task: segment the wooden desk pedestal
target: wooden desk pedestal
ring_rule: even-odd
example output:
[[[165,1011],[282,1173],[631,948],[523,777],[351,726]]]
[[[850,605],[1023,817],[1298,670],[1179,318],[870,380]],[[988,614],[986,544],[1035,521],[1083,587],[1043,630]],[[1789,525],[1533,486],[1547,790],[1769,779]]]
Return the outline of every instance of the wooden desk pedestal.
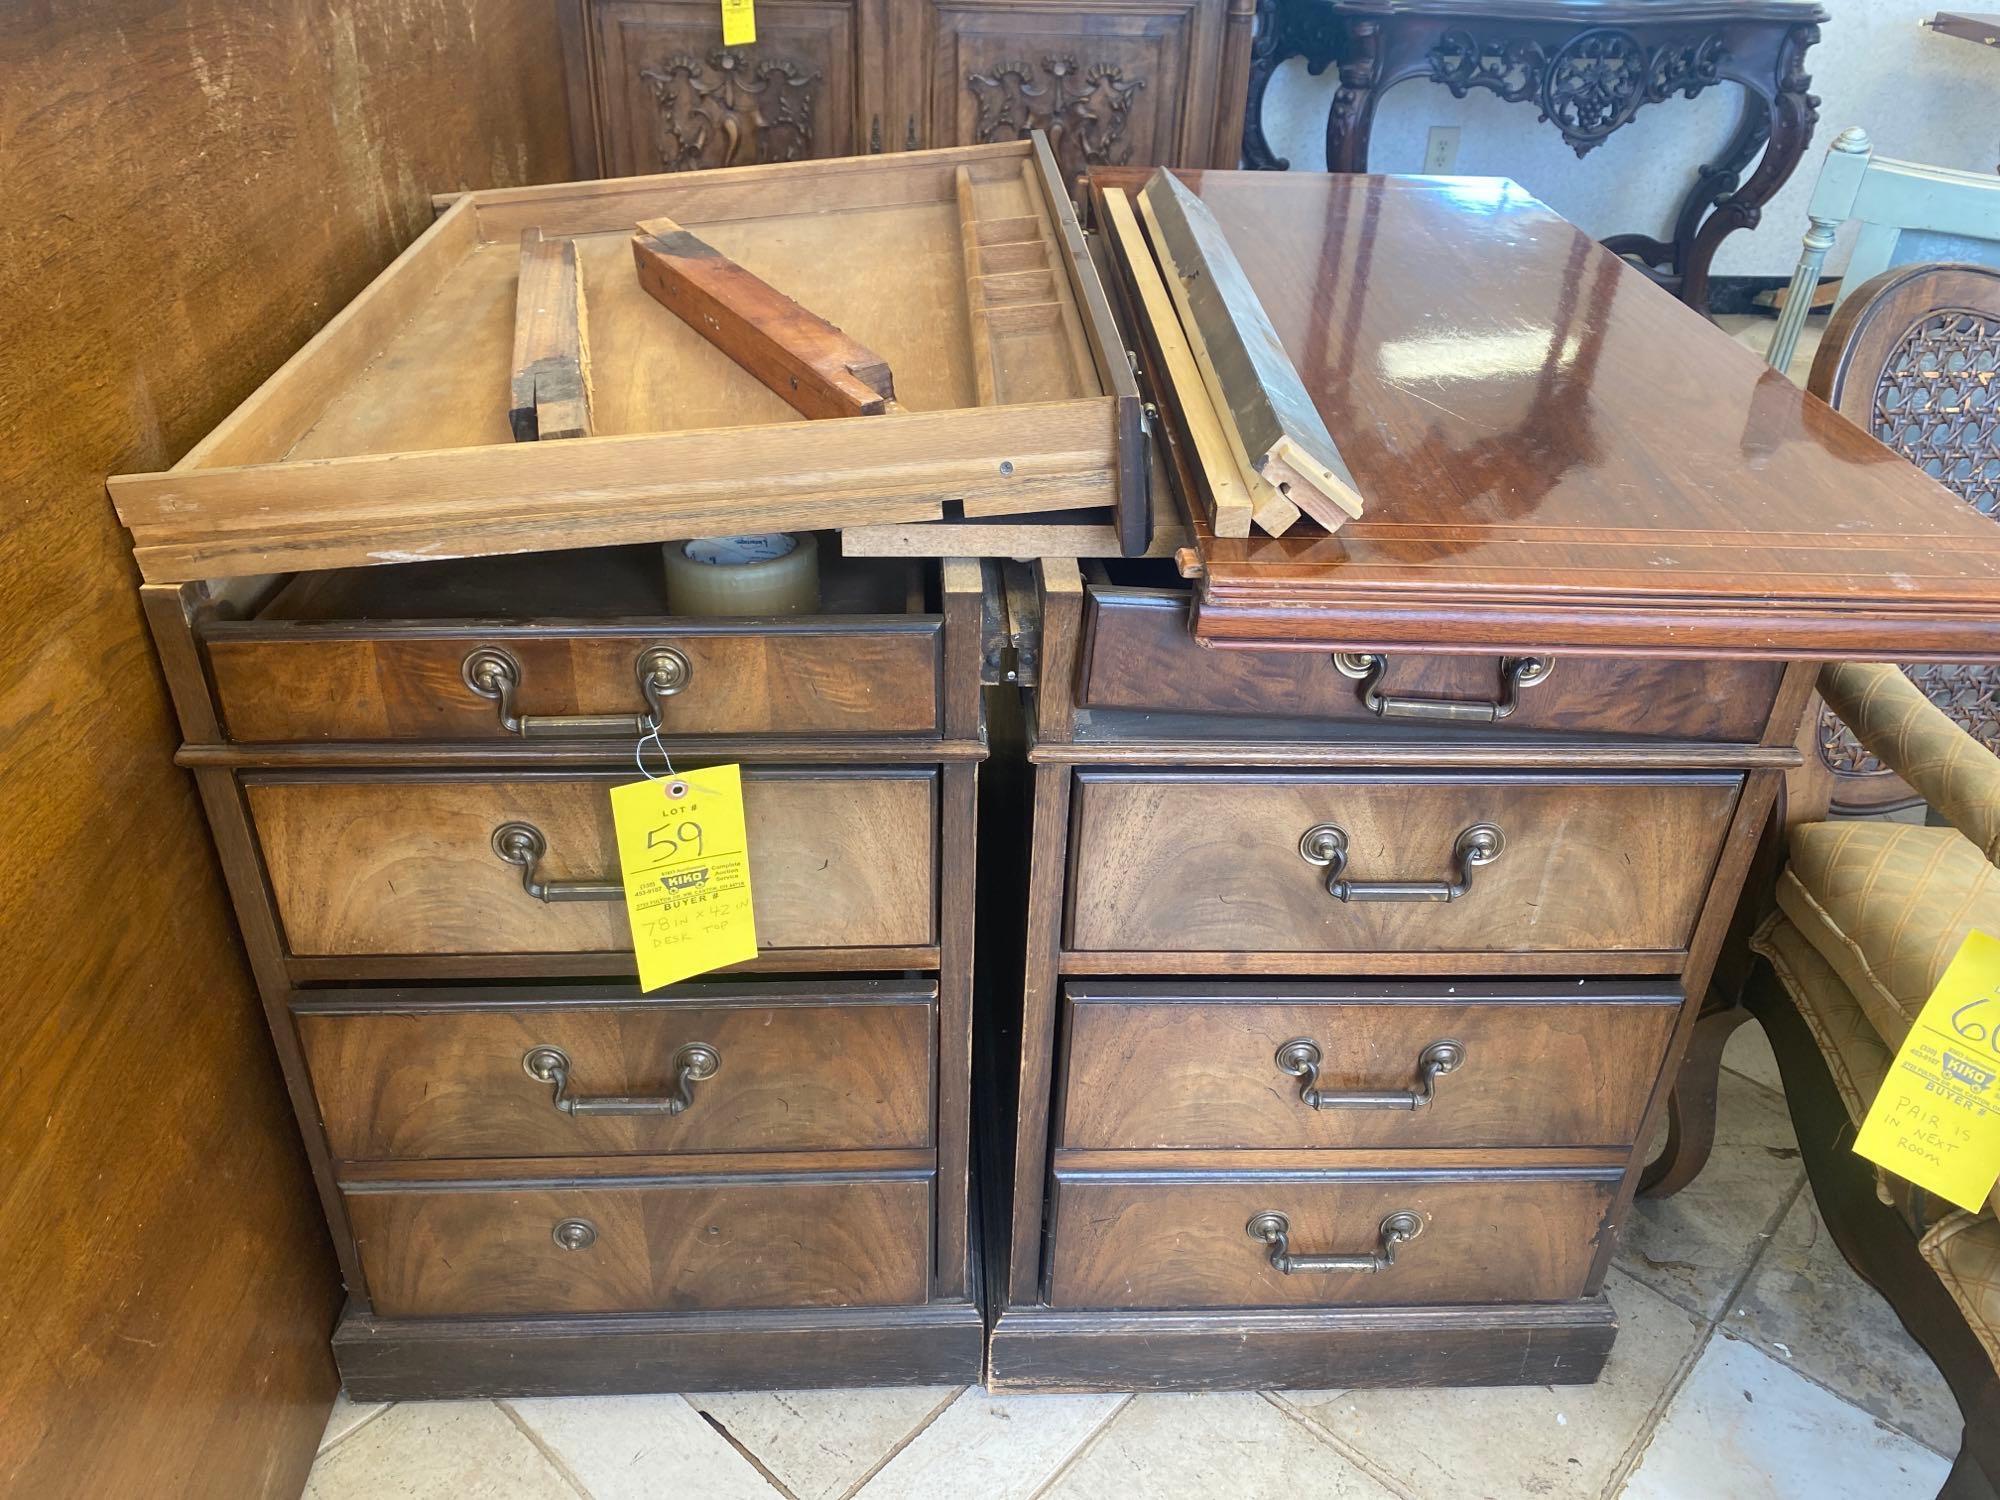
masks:
[[[968,1164],[975,771],[986,750],[978,689],[979,567],[828,562],[822,615],[778,620],[690,620],[666,614],[657,547],[301,575],[221,596],[198,584],[149,586],[144,594],[203,796],[350,1293],[334,1349],[353,1399],[972,1382],[983,1361],[979,1269],[968,1242]],[[657,704],[674,765],[742,764],[760,959],[650,996],[635,989],[606,789],[632,779],[646,652],[679,652],[683,685]],[[526,827],[537,851],[525,864],[500,830]],[[507,691],[476,668],[500,661]]]
[[[1602,1368],[1615,1328],[1600,1288],[1665,1096],[1801,719],[1813,667],[1547,656],[1514,682],[1515,709],[1483,725],[1417,716],[1505,701],[1512,661],[1490,656],[1393,656],[1380,674],[1325,654],[1204,650],[1187,632],[1188,593],[1164,575],[1137,585],[1044,562],[1043,673],[1035,707],[1034,806],[1015,1200],[1009,1263],[989,1354],[992,1385],[1009,1389],[1183,1389],[1590,1382]],[[1393,700],[1381,720],[1366,706],[1370,693]]]

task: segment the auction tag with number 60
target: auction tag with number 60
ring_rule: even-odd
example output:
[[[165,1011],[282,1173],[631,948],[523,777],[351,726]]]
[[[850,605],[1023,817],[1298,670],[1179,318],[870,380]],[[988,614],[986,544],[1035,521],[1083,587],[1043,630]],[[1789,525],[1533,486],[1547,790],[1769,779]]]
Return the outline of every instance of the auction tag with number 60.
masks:
[[[1978,1211],[2000,1176],[2000,940],[1976,930],[1970,932],[1910,1030],[1862,1125],[1853,1149],[1866,1158],[1967,1210]]]
[[[612,787],[610,794],[621,870],[642,990],[649,991],[713,969],[757,957],[739,766],[727,765]]]

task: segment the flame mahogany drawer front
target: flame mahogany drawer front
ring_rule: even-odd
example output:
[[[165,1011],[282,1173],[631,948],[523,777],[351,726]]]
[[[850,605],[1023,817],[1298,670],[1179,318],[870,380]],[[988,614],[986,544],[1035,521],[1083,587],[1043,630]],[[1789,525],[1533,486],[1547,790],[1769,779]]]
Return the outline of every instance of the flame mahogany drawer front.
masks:
[[[1630,1145],[1653,1087],[1682,996],[1678,984],[1661,981],[1555,983],[1435,981],[1340,985],[1205,985],[1182,983],[1074,983],[1067,988],[1068,1041],[1059,1144],[1069,1148],[1569,1147]]]
[[[227,732],[237,741],[558,738],[635,736],[638,717],[656,713],[668,734],[778,734],[787,735],[936,734],[939,728],[940,626],[935,617],[718,624],[673,620],[642,630],[529,627],[462,628],[293,626],[278,634],[265,627],[212,627],[206,639],[209,668]]]
[[[816,983],[745,988],[687,984],[650,1000],[602,990],[302,993],[293,1003],[300,1037],[333,1156],[348,1161],[929,1147],[932,1143],[934,984]]]
[[[630,951],[607,788],[632,776],[625,774],[246,774],[244,784],[272,892],[291,952],[302,955],[567,953]],[[743,778],[757,938],[763,949],[909,947],[936,942],[937,774],[935,768],[854,770],[745,767]]]
[[[346,1192],[346,1202],[374,1309],[381,1316],[490,1316],[765,1308],[914,1305],[928,1297],[930,1253],[930,1170],[910,1169],[787,1177],[736,1174],[575,1185],[554,1182],[401,1184]]]
[[[1496,740],[1546,732],[1755,743],[1766,727],[1784,670],[1784,662],[1670,660],[1600,657],[1505,657],[1391,653],[1375,656],[1202,647],[1188,631],[1189,597],[1185,592],[1094,585],[1086,591],[1084,644],[1078,679],[1078,705],[1086,708],[1309,718],[1411,725],[1430,723],[1487,724]]]
[[[1057,1157],[1049,1305],[1076,1308],[1177,1308],[1550,1301],[1582,1295],[1622,1172],[1595,1167],[1505,1170],[1339,1171],[1301,1165],[1294,1169],[1152,1173],[1121,1169],[1067,1168]]]
[[[1422,952],[1673,951],[1688,941],[1742,785],[1741,775],[1701,773],[1388,773],[1121,771],[1079,770],[1069,872],[1068,947],[1081,952]]]

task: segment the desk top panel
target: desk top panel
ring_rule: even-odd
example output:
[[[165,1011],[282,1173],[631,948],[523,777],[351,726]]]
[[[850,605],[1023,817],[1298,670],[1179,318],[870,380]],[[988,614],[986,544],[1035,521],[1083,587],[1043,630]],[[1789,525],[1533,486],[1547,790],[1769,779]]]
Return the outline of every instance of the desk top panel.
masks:
[[[1307,521],[1282,538],[1217,539],[1196,523],[1205,566],[1195,630],[1212,643],[1307,648],[1533,649],[1845,657],[2000,657],[2000,528],[1507,180],[1210,171],[1181,173],[1216,215],[1357,480],[1368,511],[1332,536]],[[1137,191],[1147,173],[1099,171],[1094,189]]]

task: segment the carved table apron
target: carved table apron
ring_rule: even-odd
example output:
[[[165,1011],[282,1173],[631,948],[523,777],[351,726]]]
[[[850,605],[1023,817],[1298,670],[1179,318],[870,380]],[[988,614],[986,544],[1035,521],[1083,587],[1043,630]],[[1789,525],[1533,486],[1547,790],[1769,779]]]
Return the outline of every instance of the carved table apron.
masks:
[[[1331,171],[1365,171],[1375,105],[1384,91],[1408,79],[1429,79],[1460,97],[1482,88],[1509,102],[1532,103],[1582,158],[1630,120],[1643,105],[1696,96],[1719,82],[1743,86],[1743,113],[1720,156],[1699,168],[1676,216],[1670,240],[1626,233],[1606,240],[1607,247],[1636,261],[1693,308],[1707,312],[1710,264],[1723,238],[1759,223],[1761,209],[1787,181],[1811,140],[1818,103],[1802,65],[1827,13],[1812,0],[1489,0],[1259,0],[1243,147],[1246,167],[1284,170],[1262,131],[1262,105],[1272,72],[1287,58],[1303,55],[1313,76],[1337,65],[1340,80],[1326,126],[1326,162]]]

